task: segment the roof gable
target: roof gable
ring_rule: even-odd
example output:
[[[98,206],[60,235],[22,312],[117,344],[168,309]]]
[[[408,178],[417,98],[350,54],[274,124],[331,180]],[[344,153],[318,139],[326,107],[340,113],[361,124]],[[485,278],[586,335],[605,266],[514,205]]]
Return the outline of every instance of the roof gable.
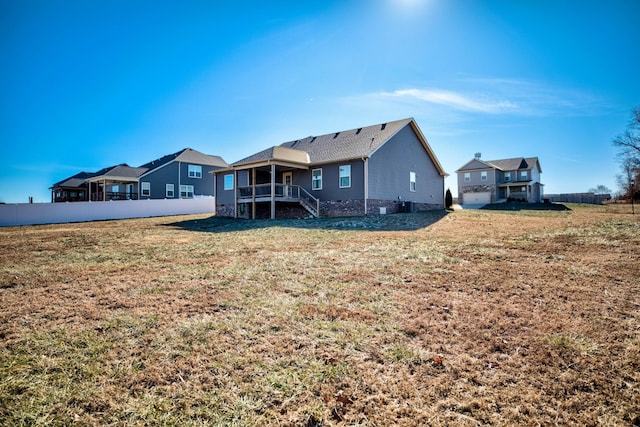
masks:
[[[469,170],[489,169],[493,169],[498,168],[492,164],[488,162],[483,161],[477,158],[474,158],[468,162],[463,166],[455,172],[459,172]]]
[[[175,153],[170,154],[142,165],[139,167],[148,169],[147,173],[160,168],[174,161],[224,168],[230,166],[219,156],[208,155],[189,148],[185,148]]]

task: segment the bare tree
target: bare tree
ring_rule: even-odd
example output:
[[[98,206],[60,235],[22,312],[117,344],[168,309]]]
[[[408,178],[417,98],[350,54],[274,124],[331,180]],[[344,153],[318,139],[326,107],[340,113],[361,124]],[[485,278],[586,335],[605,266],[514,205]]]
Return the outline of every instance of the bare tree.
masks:
[[[604,185],[601,184],[597,186],[588,190],[588,192],[596,194],[611,194],[612,192],[609,188]]]
[[[621,192],[626,195],[631,196],[631,183],[632,179],[637,179],[638,171],[640,168],[640,106],[636,106],[631,113],[631,118],[624,133],[619,135],[613,139],[613,145],[619,149],[617,156],[622,170],[622,174],[617,176],[617,181],[620,186]]]

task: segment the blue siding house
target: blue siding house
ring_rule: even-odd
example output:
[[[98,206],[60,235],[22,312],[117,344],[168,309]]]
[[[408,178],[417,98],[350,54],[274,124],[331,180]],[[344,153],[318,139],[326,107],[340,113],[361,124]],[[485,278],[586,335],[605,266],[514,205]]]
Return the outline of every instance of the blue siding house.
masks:
[[[204,154],[190,148],[186,148],[178,152],[140,166],[148,170],[139,176],[140,188],[140,199],[189,198],[196,196],[213,196],[213,177],[212,172],[229,166],[221,157]]]
[[[109,167],[93,173],[82,172],[56,183],[51,187],[52,195],[52,202],[97,201],[180,198],[192,198],[196,196],[213,196],[213,180],[212,171],[230,167],[221,157],[204,154],[190,148],[186,148],[176,153],[171,154],[137,167],[131,167],[125,164]]]

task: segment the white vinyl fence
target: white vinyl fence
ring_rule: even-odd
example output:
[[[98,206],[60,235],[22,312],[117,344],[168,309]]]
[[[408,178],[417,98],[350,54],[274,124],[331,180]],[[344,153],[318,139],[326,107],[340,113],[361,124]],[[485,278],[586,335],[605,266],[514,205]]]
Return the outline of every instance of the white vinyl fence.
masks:
[[[215,197],[199,197],[192,199],[133,200],[94,202],[43,203],[29,204],[0,204],[0,226],[8,226],[81,222],[100,220],[104,220],[192,214],[215,213]]]

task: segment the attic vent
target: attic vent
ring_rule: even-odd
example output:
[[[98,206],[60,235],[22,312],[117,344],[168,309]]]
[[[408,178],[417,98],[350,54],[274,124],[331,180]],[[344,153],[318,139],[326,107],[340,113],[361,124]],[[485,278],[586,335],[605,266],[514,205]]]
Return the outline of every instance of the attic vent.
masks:
[[[336,132],[333,138],[336,139],[338,136],[340,132]]]
[[[355,134],[357,135],[361,132],[362,128],[358,128]]]
[[[383,123],[381,126],[381,130],[385,130],[386,126],[386,123]]]

